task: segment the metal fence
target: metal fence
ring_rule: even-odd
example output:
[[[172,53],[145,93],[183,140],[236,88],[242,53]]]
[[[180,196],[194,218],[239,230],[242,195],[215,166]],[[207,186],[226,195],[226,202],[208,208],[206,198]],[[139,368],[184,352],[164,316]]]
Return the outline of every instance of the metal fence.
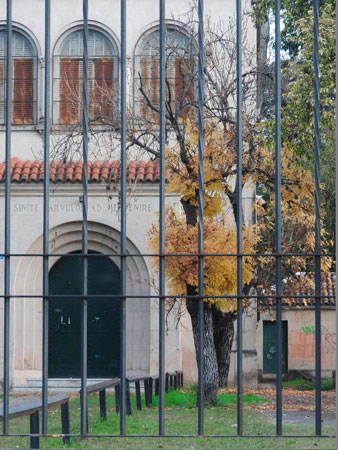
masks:
[[[4,267],[5,271],[4,284],[4,383],[3,408],[3,436],[32,436],[32,434],[9,434],[10,327],[10,311],[12,295],[10,289],[11,257],[28,255],[12,255],[10,247],[11,223],[11,137],[12,110],[10,106],[12,95],[12,0],[7,0],[6,43],[6,141],[5,204]],[[42,401],[42,433],[33,436],[52,436],[48,431],[48,315],[49,291],[48,279],[49,267],[49,178],[49,166],[51,115],[51,50],[50,27],[51,21],[50,0],[45,0],[45,32],[44,147],[43,254],[35,255],[43,258],[43,298]],[[165,0],[159,0],[160,46],[160,135],[159,252],[157,256],[159,260],[159,384],[158,432],[155,436],[165,436],[165,300],[168,296],[165,287],[165,65]],[[275,136],[276,241],[275,253],[264,255],[276,258],[276,296],[277,352],[276,385],[276,436],[291,437],[282,433],[282,322],[281,261],[283,257],[281,242],[281,80],[280,1],[275,1],[275,117],[276,121]],[[81,332],[81,433],[66,436],[95,436],[87,433],[87,323],[88,293],[88,259],[90,255],[88,249],[88,103],[88,0],[83,0],[83,152],[82,255]],[[126,4],[126,0],[121,0],[121,58],[120,62],[121,114],[120,120],[121,140],[121,205],[120,280],[121,292],[118,296],[121,300],[120,361],[120,434],[99,436],[127,436],[126,421],[126,262],[128,255],[126,249],[127,174],[126,159]],[[204,207],[203,203],[204,115],[203,0],[198,0],[198,112],[199,134],[198,149],[199,161],[198,184],[199,188],[198,201],[198,253],[192,256],[198,257],[198,292],[196,296],[198,303],[198,425],[195,436],[204,436],[203,362],[204,266],[203,223]],[[243,436],[242,403],[242,300],[254,296],[243,295],[242,269],[244,256],[252,256],[242,252],[242,82],[242,9],[241,0],[236,0],[237,22],[237,182],[237,255],[237,266],[238,270],[236,299],[238,311],[237,324],[237,432],[236,436]],[[315,185],[316,241],[314,254],[303,255],[315,258],[315,345],[316,393],[315,436],[322,436],[321,421],[321,303],[320,271],[321,267],[320,212],[320,150],[318,18],[319,0],[314,0],[314,26],[315,150]],[[211,437],[232,437],[226,434]],[[250,437],[272,437],[259,435]]]

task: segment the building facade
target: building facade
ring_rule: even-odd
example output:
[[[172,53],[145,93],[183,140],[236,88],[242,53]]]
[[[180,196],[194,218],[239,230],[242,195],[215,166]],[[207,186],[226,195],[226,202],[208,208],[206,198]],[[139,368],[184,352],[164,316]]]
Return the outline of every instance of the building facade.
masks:
[[[11,223],[11,253],[27,255],[11,258],[11,344],[11,382],[14,387],[26,386],[30,380],[41,380],[42,322],[42,258],[33,255],[42,253],[43,209],[43,130],[45,57],[44,52],[44,0],[13,0],[13,101]],[[66,293],[79,294],[79,270],[80,258],[76,256],[81,250],[82,189],[81,142],[76,125],[82,118],[82,2],[60,0],[51,4],[51,46],[52,50],[51,109],[52,113],[50,182],[50,289],[55,298],[50,304],[49,319],[49,373],[52,378],[77,378],[79,374],[79,299],[57,300],[57,296]],[[119,294],[119,257],[120,230],[118,160],[119,156],[118,143],[106,132],[101,117],[110,116],[110,128],[118,121],[118,97],[120,70],[120,18],[119,1],[98,0],[89,4],[89,105],[96,133],[89,145],[89,175],[88,248],[92,255],[89,259],[89,291],[98,296],[89,303],[88,339],[89,345],[88,364],[89,378],[102,378],[119,374],[119,307],[117,299],[109,300],[99,295]],[[147,232],[158,219],[159,199],[158,181],[159,171],[158,162],[146,152],[140,156],[131,147],[128,170],[127,250],[132,256],[127,259],[127,294],[134,297],[127,300],[127,373],[158,373],[158,300],[146,296],[156,296],[156,275],[153,271],[150,259],[141,255],[149,253]],[[157,62],[158,13],[157,2],[149,0],[127,2],[127,60],[128,108],[145,117],[149,112],[140,92],[141,86],[155,101],[158,95]],[[187,380],[196,381],[196,364],[189,316],[184,316],[180,325],[176,324],[176,314],[169,315],[166,339],[166,371],[183,369]],[[170,0],[166,11],[168,36],[175,34],[177,52],[169,68],[174,103],[179,101],[184,84],[185,73],[182,67],[182,60],[189,50],[188,33],[184,25],[190,5],[189,1]],[[257,358],[255,346],[256,315],[249,311],[244,322],[244,384],[255,385],[257,380]],[[5,22],[6,6],[4,0],[0,1],[0,163],[5,159]],[[212,22],[222,18],[226,21],[235,17],[235,2],[212,0],[206,10]],[[244,190],[244,215],[247,222],[253,221],[252,205],[255,197],[255,187],[247,186]],[[0,210],[4,212],[4,163],[0,170]],[[166,204],[180,208],[178,195],[166,194]],[[256,41],[256,29],[249,20],[247,33],[251,43]],[[3,260],[0,260],[0,289],[3,289]],[[3,333],[3,302],[0,306],[0,333]],[[0,380],[2,376],[3,350],[0,346]],[[4,221],[1,213],[0,236],[4,236]],[[235,374],[235,359],[232,358],[231,380]],[[191,86],[188,96],[194,97],[195,86]],[[99,259],[95,253],[109,255]],[[5,248],[1,238],[0,252]]]

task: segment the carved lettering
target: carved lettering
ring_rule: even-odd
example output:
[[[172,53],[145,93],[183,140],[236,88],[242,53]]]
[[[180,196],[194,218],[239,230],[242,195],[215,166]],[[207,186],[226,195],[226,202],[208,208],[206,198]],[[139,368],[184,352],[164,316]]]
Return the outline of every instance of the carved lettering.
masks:
[[[82,210],[82,205],[79,201],[79,203],[71,202],[73,203],[50,203],[49,208],[50,214],[71,213],[80,213]],[[19,203],[13,205],[13,213],[34,213],[41,212],[42,205],[35,203]],[[99,213],[107,211],[111,213],[119,213],[120,209],[118,203],[110,203],[106,206],[99,203],[89,203],[89,212]],[[152,207],[151,203],[145,203],[131,202],[127,204],[127,213],[135,213],[146,214],[152,212]]]
[[[24,204],[14,204],[13,208],[14,212],[21,213],[27,213],[38,212],[39,210],[39,205],[36,203],[32,204],[26,203]]]

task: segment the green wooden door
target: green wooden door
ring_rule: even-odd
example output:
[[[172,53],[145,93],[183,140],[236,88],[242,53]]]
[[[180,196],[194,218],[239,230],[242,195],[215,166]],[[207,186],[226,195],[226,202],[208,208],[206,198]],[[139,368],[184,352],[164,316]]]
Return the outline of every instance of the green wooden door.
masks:
[[[88,378],[110,377],[119,376],[120,342],[120,298],[100,298],[100,295],[119,294],[120,290],[120,275],[118,267],[110,258],[101,256],[90,256],[88,260],[88,294],[99,296],[88,300],[88,319],[87,323],[88,355]],[[80,298],[51,298],[49,304],[49,377],[55,378],[66,377],[81,377],[81,302]],[[75,251],[71,256],[62,257],[52,268],[49,274],[50,295],[81,295],[81,257],[77,256]]]
[[[276,353],[277,349],[276,330],[276,321],[263,321],[263,373],[276,373]],[[287,321],[282,321],[282,373],[287,373],[288,352],[287,331]]]

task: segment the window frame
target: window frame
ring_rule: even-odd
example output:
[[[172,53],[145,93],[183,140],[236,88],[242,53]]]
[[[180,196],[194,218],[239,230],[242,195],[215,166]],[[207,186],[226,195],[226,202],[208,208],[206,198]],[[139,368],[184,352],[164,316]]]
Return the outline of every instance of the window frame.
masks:
[[[150,27],[151,28],[147,27],[138,38],[133,51],[133,76],[132,99],[132,106],[133,114],[136,115],[137,113],[137,103],[141,101],[136,98],[142,94],[137,91],[139,91],[138,80],[138,76],[137,69],[141,66],[137,61],[141,56],[139,49],[143,41],[148,38],[151,34],[155,32],[159,32],[159,23]],[[190,54],[192,58],[196,59],[197,53],[197,47],[196,43],[194,39],[193,32],[181,23],[176,21],[165,20],[166,30],[170,29],[185,36],[187,39],[191,48],[194,49],[194,53]],[[194,99],[198,98],[197,97],[197,85],[195,81],[194,82],[193,91]],[[159,58],[159,52],[158,55]]]
[[[64,124],[60,124],[60,114],[59,110],[60,96],[60,87],[56,84],[61,81],[60,70],[60,65],[62,56],[61,52],[66,40],[70,38],[75,33],[83,31],[83,24],[79,22],[78,24],[72,27],[68,27],[57,40],[53,50],[52,57],[52,94],[51,98],[52,106],[51,117],[53,129],[66,129],[75,125],[74,123]],[[93,32],[101,34],[108,42],[112,50],[112,56],[111,56],[113,63],[113,87],[116,82],[119,87],[120,67],[120,50],[117,39],[112,31],[106,27],[98,26],[94,23],[89,23],[89,33]],[[99,56],[93,56],[89,55],[89,61],[97,59],[103,59],[105,55]],[[69,59],[75,58],[74,60],[81,58],[82,60],[82,55],[68,56]],[[102,124],[96,123],[91,123],[90,125],[98,128],[103,126]]]
[[[15,83],[14,64],[13,65],[13,76],[12,105],[12,122],[11,126],[18,130],[36,129],[39,122],[40,101],[39,90],[41,83],[41,69],[40,65],[41,57],[41,50],[38,41],[32,32],[27,28],[17,24],[13,23],[12,31],[13,35],[17,34],[23,37],[27,41],[30,46],[32,51],[32,57],[19,56],[15,56],[13,51],[12,60],[25,58],[32,59],[33,63],[32,92],[32,123],[13,123],[13,119],[14,115],[13,112],[14,102],[13,104],[15,90],[14,83]],[[1,20],[0,23],[0,32],[6,32],[5,27]],[[0,123],[0,130],[4,130],[6,126],[4,117],[4,121]],[[4,53],[4,67],[6,57]]]

